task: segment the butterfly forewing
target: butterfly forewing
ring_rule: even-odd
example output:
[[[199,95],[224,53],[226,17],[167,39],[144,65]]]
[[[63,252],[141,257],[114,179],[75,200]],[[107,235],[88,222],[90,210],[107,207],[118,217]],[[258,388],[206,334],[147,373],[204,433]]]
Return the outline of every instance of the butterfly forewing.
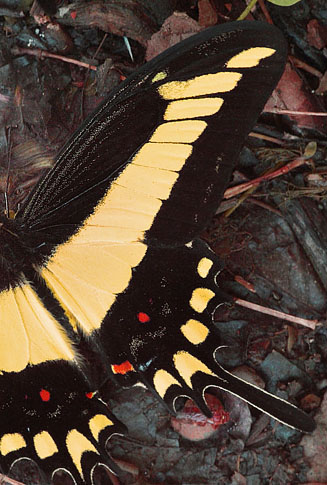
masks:
[[[286,51],[285,43],[279,31],[256,22],[242,22],[207,30],[170,49],[148,63],[116,90],[63,149],[54,168],[35,189],[28,202],[19,215],[26,226],[42,232],[42,238],[60,242],[75,232],[116,182],[129,190],[119,198],[126,201],[124,210],[132,210],[130,199],[139,195],[150,197],[161,201],[149,210],[148,229],[141,229],[147,240],[156,239],[159,244],[176,245],[189,241],[200,232],[215,209],[227,184],[237,156],[247,134],[250,130],[282,72]],[[134,219],[138,213],[136,205]]]

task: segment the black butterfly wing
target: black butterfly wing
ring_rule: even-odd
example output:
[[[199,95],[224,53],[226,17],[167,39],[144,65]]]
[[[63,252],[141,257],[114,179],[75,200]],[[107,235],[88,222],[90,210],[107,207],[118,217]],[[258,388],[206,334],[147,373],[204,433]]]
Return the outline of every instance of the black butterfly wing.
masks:
[[[88,388],[74,343],[74,335],[81,331],[100,346],[111,371],[128,382],[143,381],[171,406],[178,394],[188,394],[206,411],[202,395],[205,386],[214,385],[228,389],[250,401],[263,400],[261,391],[254,390],[252,396],[246,383],[239,384],[215,363],[212,352],[219,345],[212,335],[211,312],[222,299],[213,281],[220,265],[204,244],[194,240],[218,205],[243,142],[281,73],[286,53],[282,37],[275,28],[258,23],[242,22],[211,29],[191,38],[153,60],[113,93],[64,148],[55,167],[39,183],[14,221],[1,220],[0,244],[1,254],[0,296],[2,308],[17,308],[1,315],[3,338],[0,384],[2,391],[0,422],[8,421],[7,397],[15,385],[18,391],[17,401],[23,409],[22,421],[1,427],[0,448],[1,462],[6,470],[14,459],[24,456],[32,458],[49,474],[62,465],[72,473],[77,483],[91,483],[92,467],[103,450],[105,438],[122,429],[100,401],[85,402],[84,396]],[[5,346],[8,341],[14,357],[22,353],[21,364],[17,367]],[[299,428],[308,429],[312,423],[306,419],[300,412]],[[54,397],[50,414],[44,404],[48,394]],[[72,430],[77,430],[72,448],[67,442]],[[22,337],[15,342],[12,325]],[[282,416],[282,420],[294,424],[292,419]],[[30,407],[23,406],[26,394]],[[272,414],[278,417],[280,410],[276,408]]]
[[[79,325],[85,333],[99,340],[113,371],[127,383],[143,380],[171,406],[178,393],[190,395],[204,410],[203,391],[210,383],[233,391],[251,401],[251,388],[231,377],[216,364],[213,355],[218,345],[216,340],[195,343],[187,335],[207,330],[211,340],[211,312],[224,298],[219,296],[213,277],[205,283],[197,274],[197,264],[210,258],[205,257],[206,250],[195,252],[192,240],[215,210],[228,181],[236,158],[248,132],[281,74],[286,53],[284,42],[276,29],[257,23],[238,23],[209,30],[188,40],[153,60],[117,90],[64,149],[55,168],[36,189],[23,213],[24,222],[47,242],[52,255],[40,269],[40,274],[69,316],[72,325]],[[306,415],[259,391],[252,391],[253,403],[285,422],[308,430],[313,424]],[[33,221],[33,208],[40,205],[41,196],[43,214]],[[57,231],[61,243],[54,248],[50,240]],[[214,274],[219,263],[211,256]],[[175,385],[168,386],[169,379],[175,379]]]
[[[75,483],[79,485],[92,483],[93,470],[97,463],[101,463],[112,470],[118,469],[105,451],[106,440],[113,434],[125,432],[125,428],[112,414],[106,405],[89,391],[90,386],[86,378],[81,359],[76,352],[73,341],[46,307],[31,284],[21,277],[20,281],[12,284],[0,292],[1,347],[0,360],[1,371],[0,380],[0,462],[2,472],[8,473],[12,465],[21,459],[28,458],[38,464],[48,483],[55,472],[61,468],[71,475]],[[5,248],[9,252],[11,248],[5,244]]]
[[[140,69],[115,90],[63,149],[54,168],[35,189],[29,201],[18,216],[30,231],[37,232],[43,243],[51,238],[53,243],[64,241],[81,226],[103,197],[117,183],[128,190],[116,195],[126,203],[117,217],[126,217],[127,206],[133,219],[144,207],[138,208],[136,202],[148,206],[148,224],[138,233],[138,239],[161,245],[176,246],[190,241],[203,229],[216,209],[230,177],[236,159],[246,136],[254,123],[283,70],[287,46],[279,31],[272,27],[256,22],[237,22],[209,29],[169,49]]]
[[[220,292],[215,280],[221,268],[219,260],[203,241],[196,239],[189,244],[176,248],[151,248],[135,271],[127,291],[119,295],[107,315],[101,328],[101,340],[112,365],[112,370],[121,384],[138,381],[144,384],[166,403],[171,412],[175,413],[175,401],[180,396],[187,396],[195,401],[204,414],[211,416],[204,397],[207,387],[216,387],[229,391],[278,420],[290,426],[308,432],[313,430],[315,426],[314,421],[305,413],[291,404],[248,383],[234,376],[223,368],[215,359],[215,353],[219,346],[219,340],[212,321],[212,314],[218,306],[228,301],[229,297]]]
[[[210,29],[189,39],[159,56],[140,70],[108,99],[64,148],[56,165],[38,185],[26,205],[17,216],[17,223],[34,258],[33,266],[64,310],[72,328],[78,327],[86,334],[95,336],[118,295],[126,291],[135,271],[145,256],[149,247],[178,247],[192,240],[201,230],[218,205],[245,137],[281,74],[286,53],[283,39],[277,29],[255,22],[246,22]]]

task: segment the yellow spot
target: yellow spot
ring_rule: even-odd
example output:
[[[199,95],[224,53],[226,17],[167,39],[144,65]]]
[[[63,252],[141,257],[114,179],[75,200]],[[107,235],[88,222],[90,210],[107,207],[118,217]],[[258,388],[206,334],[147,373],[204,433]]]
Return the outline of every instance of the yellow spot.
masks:
[[[207,306],[209,302],[215,295],[215,293],[211,290],[207,288],[195,288],[197,289],[193,290],[192,295],[190,301],[190,305],[192,309],[199,313],[203,312]]]
[[[189,319],[185,324],[180,327],[181,331],[183,334],[192,344],[197,345],[205,341],[209,333],[209,331],[207,327],[200,322],[196,320],[192,319]]]
[[[155,142],[159,143],[163,142],[170,143],[192,143],[198,139],[205,129],[207,125],[206,121],[198,120],[185,120],[183,121],[169,122],[161,124],[155,131],[150,139],[150,142]]]
[[[243,51],[231,58],[226,64],[226,68],[249,68],[257,66],[262,59],[272,56],[276,52],[273,48],[259,47],[254,47]]]
[[[177,172],[181,170],[192,152],[192,145],[179,143],[146,143],[135,156],[133,160],[133,164]]]
[[[89,451],[98,454],[96,449],[90,441],[82,434],[75,429],[73,429],[67,434],[66,441],[67,449],[75,466],[79,473],[84,480],[81,462],[83,453]]]
[[[158,73],[153,77],[152,82],[153,83],[154,83],[158,81],[160,81],[166,78],[168,74],[167,72],[163,71]]]
[[[186,81],[175,81],[169,82],[159,87],[158,91],[162,98],[166,100],[174,100],[201,96],[223,92],[228,92],[232,90],[236,87],[242,76],[240,73],[228,72],[218,72],[218,73],[199,76]]]
[[[192,384],[191,379],[194,374],[199,371],[213,376],[217,377],[204,363],[192,355],[185,351],[180,351],[175,354],[173,358],[175,367],[188,386],[192,389]]]
[[[74,360],[75,356],[73,348],[69,339],[58,323],[46,309],[38,296],[28,283],[18,287],[5,291],[0,294],[0,322],[2,322],[0,333],[0,370],[7,372],[19,372],[26,368],[29,364],[36,365],[46,361],[62,359],[70,361]]]
[[[160,396],[163,399],[169,387],[173,385],[178,385],[180,388],[180,385],[178,381],[169,373],[165,370],[164,369],[160,369],[158,370],[157,370],[153,378],[153,380],[154,386],[157,392]]]
[[[99,414],[92,417],[89,422],[89,427],[93,436],[96,441],[98,441],[100,433],[102,430],[109,426],[113,426],[114,423],[106,416],[101,414]]]
[[[42,431],[34,436],[34,446],[37,454],[40,459],[44,459],[49,457],[53,455],[58,452],[58,450],[57,446],[52,437],[47,431]]]
[[[0,442],[0,454],[5,457],[8,453],[19,450],[20,449],[26,447],[26,443],[24,438],[21,434],[17,433],[14,433],[10,434],[5,434],[1,437]]]
[[[197,269],[199,276],[203,278],[206,278],[213,264],[213,261],[209,259],[204,257],[199,261]]]
[[[164,116],[164,120],[167,121],[182,119],[187,119],[208,116],[210,116],[218,112],[222,105],[224,101],[222,98],[215,98],[192,98],[173,101],[169,103]]]

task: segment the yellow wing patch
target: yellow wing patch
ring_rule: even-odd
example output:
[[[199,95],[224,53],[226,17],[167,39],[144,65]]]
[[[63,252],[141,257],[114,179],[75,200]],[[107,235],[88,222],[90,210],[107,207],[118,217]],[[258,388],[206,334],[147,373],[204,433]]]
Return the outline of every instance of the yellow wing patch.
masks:
[[[147,247],[140,243],[134,243],[120,245],[107,243],[99,244],[95,241],[85,244],[79,244],[79,241],[73,241],[69,244],[63,245],[48,266],[42,270],[42,275],[54,294],[60,302],[72,324],[75,328],[75,320],[85,333],[89,334],[99,327],[107,312],[116,299],[116,295],[123,291],[127,286],[132,275],[132,267],[137,265],[144,255]],[[110,267],[110,273],[107,272]]]
[[[256,67],[262,59],[272,56],[276,52],[275,49],[264,47],[254,47],[243,51],[238,54],[230,59],[226,64],[226,68],[247,68]]]
[[[192,145],[179,143],[172,144],[170,143],[146,143],[135,156],[133,160],[133,164],[137,165],[166,170],[177,172],[181,170],[183,167],[187,158],[192,154]],[[134,201],[133,206],[134,208]]]
[[[215,293],[211,290],[207,288],[195,288],[197,289],[193,290],[191,298],[189,303],[192,309],[199,313],[202,313],[206,308],[209,302],[215,295]]]
[[[178,173],[166,170],[163,170],[155,168],[145,167],[138,165],[130,164],[122,174],[117,182],[121,186],[123,186],[137,192],[143,193],[148,196],[155,197],[159,199],[167,199],[169,196],[172,188],[178,177]],[[143,235],[144,231],[150,228],[153,221],[153,214],[150,221],[150,217],[147,221],[140,217],[140,221],[142,234]]]
[[[153,77],[152,82],[153,83],[158,82],[156,81],[160,81],[164,79],[168,76],[168,73],[164,71],[162,71],[158,73]]]
[[[222,98],[212,97],[210,98],[192,98],[174,101],[168,104],[164,117],[165,121],[168,121],[182,119],[187,119],[199,117],[210,116],[218,112],[222,105],[224,101]]]
[[[69,361],[73,361],[75,357],[73,348],[71,343],[59,324],[46,309],[38,296],[28,284],[7,291],[3,291],[0,295],[0,321],[7,323],[1,327],[0,354],[0,371],[11,372],[19,372],[26,368],[28,364],[35,365],[51,360],[56,360],[61,359]]]
[[[198,139],[207,126],[207,122],[200,120],[182,120],[184,121],[169,122],[161,124],[155,131],[151,138],[150,137],[150,142],[156,142],[161,143],[165,142],[174,143],[192,143]]]
[[[180,330],[188,341],[195,345],[197,345],[205,341],[209,333],[209,329],[203,324],[199,320],[189,319],[185,324],[181,326]]]
[[[153,378],[153,380],[154,386],[157,392],[160,396],[163,399],[169,387],[173,385],[177,385],[180,386],[179,382],[173,377],[170,373],[163,369],[158,369],[160,370],[157,370]]]
[[[54,455],[54,454],[58,452],[58,449],[56,444],[50,434],[46,431],[42,431],[34,436],[34,445],[36,452],[40,459],[44,459]]]
[[[199,261],[197,268],[197,271],[200,277],[205,278],[207,277],[211,268],[213,264],[213,261],[205,257]]]
[[[19,450],[20,449],[26,447],[26,443],[24,438],[21,434],[17,433],[9,433],[11,434],[6,434],[1,437],[0,442],[0,454],[5,457],[8,453]]]
[[[109,426],[110,427],[114,425],[114,424],[107,416],[100,414],[99,414],[92,417],[89,422],[89,427],[93,436],[96,441],[98,441],[101,431],[108,427]]]
[[[185,351],[180,351],[175,354],[173,358],[175,367],[183,379],[190,388],[193,388],[192,384],[191,379],[194,374],[199,371],[212,376],[218,377],[201,361],[187,352]]]
[[[242,76],[242,74],[233,72],[218,72],[218,73],[202,75],[186,81],[176,81],[168,82],[159,87],[158,90],[163,99],[169,100],[173,100],[203,96],[205,95],[232,91],[236,87]]]
[[[88,451],[98,454],[97,450],[91,442],[82,434],[75,429],[69,431],[67,435],[66,440],[67,449],[81,477],[83,478],[83,473],[81,464],[82,454]]]

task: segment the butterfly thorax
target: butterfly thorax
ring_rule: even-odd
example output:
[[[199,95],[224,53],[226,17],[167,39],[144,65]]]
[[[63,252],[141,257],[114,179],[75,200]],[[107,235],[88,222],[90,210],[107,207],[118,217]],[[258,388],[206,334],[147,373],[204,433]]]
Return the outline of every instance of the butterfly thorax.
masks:
[[[39,262],[40,256],[36,258],[36,251],[31,243],[31,235],[25,235],[18,220],[10,219],[3,215],[0,215],[0,249],[1,253],[0,262],[0,290],[7,289],[11,286],[16,286],[22,282],[24,278],[24,274],[30,272],[33,264]]]

